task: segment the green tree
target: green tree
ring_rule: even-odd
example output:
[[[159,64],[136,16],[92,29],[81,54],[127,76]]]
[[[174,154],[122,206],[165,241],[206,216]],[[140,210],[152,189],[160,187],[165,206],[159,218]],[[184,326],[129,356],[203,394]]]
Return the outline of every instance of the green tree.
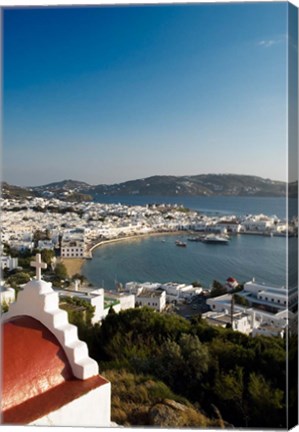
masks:
[[[233,294],[234,299],[235,303],[241,305],[245,307],[249,307],[249,301],[245,298],[237,294]]]
[[[244,373],[243,368],[238,366],[234,369],[227,373],[221,373],[216,381],[215,386],[215,393],[220,401],[221,401],[222,407],[227,412],[231,411],[238,423],[244,421],[244,426],[248,427],[248,412],[244,396]],[[220,411],[224,411],[220,409]]]
[[[54,274],[56,278],[60,280],[63,279],[67,279],[68,277],[67,271],[65,265],[62,263],[57,263],[54,270]]]
[[[210,297],[216,297],[224,294],[228,291],[225,288],[219,281],[215,280],[214,280],[212,285],[212,289],[210,293]]]
[[[11,287],[15,288],[15,289],[20,287],[20,285],[22,285],[30,281],[30,276],[28,273],[22,272],[17,272],[17,273],[11,276],[7,279],[7,281],[11,286]]]
[[[51,262],[55,255],[53,250],[47,249],[43,249],[41,252],[41,257],[42,261],[46,263],[48,267],[51,265]]]
[[[261,427],[286,427],[285,419],[283,422],[284,414],[284,393],[281,389],[273,388],[270,382],[265,380],[264,376],[254,373],[250,373],[249,380],[248,389],[251,401],[252,401],[251,406],[253,424],[257,424]]]

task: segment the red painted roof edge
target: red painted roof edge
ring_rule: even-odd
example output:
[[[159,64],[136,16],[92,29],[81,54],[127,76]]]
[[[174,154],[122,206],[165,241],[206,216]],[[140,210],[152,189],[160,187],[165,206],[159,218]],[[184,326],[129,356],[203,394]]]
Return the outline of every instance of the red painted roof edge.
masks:
[[[45,416],[50,413],[57,410],[68,403],[101,386],[110,382],[100,375],[99,375],[83,381],[78,379],[69,380],[44,393],[30,399],[17,406],[7,410],[1,415],[1,424],[14,424],[25,425]]]

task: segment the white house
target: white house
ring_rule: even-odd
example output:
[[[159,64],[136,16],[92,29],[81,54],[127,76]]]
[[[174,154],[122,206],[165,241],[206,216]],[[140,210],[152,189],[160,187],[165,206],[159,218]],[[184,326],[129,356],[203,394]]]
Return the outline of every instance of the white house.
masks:
[[[17,268],[18,266],[18,258],[14,258],[10,256],[1,256],[1,269],[3,270],[6,268],[11,271],[12,270]]]
[[[271,286],[263,284],[256,283],[254,279],[253,280],[245,283],[244,286],[244,290],[237,294],[247,299],[250,305],[254,305],[264,307],[264,309],[273,312],[277,312],[288,308],[291,310],[297,305],[298,299],[298,295],[297,288],[289,288],[288,291],[285,287]]]
[[[117,314],[120,311],[135,307],[135,296],[131,294],[120,293],[105,292],[103,288],[98,288],[90,287],[79,285],[78,281],[75,281],[75,286],[65,289],[60,289],[56,291],[60,294],[59,295],[62,303],[64,297],[68,297],[72,298],[76,297],[89,303],[96,308],[92,320],[92,324],[98,323],[107,316],[111,306]]]
[[[234,330],[249,335],[252,330],[252,318],[250,314],[238,311],[233,313],[233,320],[230,313],[226,312],[217,312],[209,311],[202,314],[202,318],[206,320],[210,325],[220,326],[225,328],[229,325]]]
[[[64,258],[82,258],[86,256],[86,246],[84,240],[73,239],[67,240],[66,239],[61,241],[61,257]]]
[[[240,232],[241,230],[241,225],[239,222],[232,220],[219,220],[221,221],[217,222],[217,227],[218,227],[223,231],[230,233],[234,233],[235,234]]]
[[[227,291],[231,291],[236,288],[239,284],[237,280],[235,278],[231,277],[230,277],[226,280],[225,289],[226,287]]]
[[[166,305],[166,295],[165,291],[159,289],[154,291],[150,290],[143,289],[136,297],[136,306],[147,306],[156,310],[160,312],[164,310]]]

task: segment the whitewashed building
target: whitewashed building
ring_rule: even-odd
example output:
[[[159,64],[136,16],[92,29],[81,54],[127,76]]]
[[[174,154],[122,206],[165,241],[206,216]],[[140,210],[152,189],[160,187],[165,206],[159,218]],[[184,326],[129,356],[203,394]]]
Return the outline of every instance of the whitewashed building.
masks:
[[[136,297],[136,306],[147,306],[160,312],[164,310],[166,305],[166,292],[162,290],[159,289],[154,291],[145,289],[143,289]]]
[[[6,268],[11,271],[12,270],[17,268],[18,266],[18,258],[13,257],[9,256],[1,256],[1,269],[3,270]]]
[[[84,258],[86,255],[86,246],[84,240],[71,239],[69,240],[62,240],[61,247],[61,257],[64,258]]]
[[[211,325],[219,326],[224,328],[231,327],[233,330],[238,331],[247,335],[251,334],[252,328],[252,318],[250,314],[239,311],[234,312],[233,314],[225,312],[217,312],[209,311],[202,314],[202,318],[204,319]]]

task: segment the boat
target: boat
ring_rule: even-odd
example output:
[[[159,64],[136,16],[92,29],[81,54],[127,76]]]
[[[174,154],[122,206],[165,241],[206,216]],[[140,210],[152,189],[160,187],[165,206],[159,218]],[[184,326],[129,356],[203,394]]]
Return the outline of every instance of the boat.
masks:
[[[205,239],[201,240],[206,243],[213,243],[224,244],[228,244],[229,240],[229,237],[221,235],[211,234],[210,234],[203,238]]]
[[[183,247],[187,247],[187,244],[179,240],[178,240],[175,242],[176,246]]]
[[[191,237],[186,240],[193,242],[198,242],[202,241],[202,238],[200,237]]]

